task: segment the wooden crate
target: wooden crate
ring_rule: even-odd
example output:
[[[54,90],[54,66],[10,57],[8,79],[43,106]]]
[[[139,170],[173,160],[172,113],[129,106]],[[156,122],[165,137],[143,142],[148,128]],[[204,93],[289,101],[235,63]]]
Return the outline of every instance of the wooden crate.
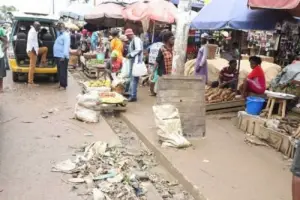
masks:
[[[295,150],[295,147],[293,143],[289,138],[290,137],[286,135],[275,130],[262,126],[261,125],[259,133],[256,136],[261,139],[265,141],[272,147],[281,152],[285,155],[291,157],[289,158],[293,158]],[[291,153],[290,154],[287,152],[291,151]]]

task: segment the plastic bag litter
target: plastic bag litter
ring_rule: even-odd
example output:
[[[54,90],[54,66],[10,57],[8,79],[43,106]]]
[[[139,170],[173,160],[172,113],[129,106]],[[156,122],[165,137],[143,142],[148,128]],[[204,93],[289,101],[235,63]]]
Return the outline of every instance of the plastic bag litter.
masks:
[[[158,133],[159,138],[162,142],[162,146],[174,147],[178,148],[182,148],[190,146],[191,144],[187,139],[183,137],[181,122],[178,110],[177,108],[171,105],[156,105],[158,106],[153,106],[153,110],[155,117],[155,121],[156,125],[159,129],[157,133]]]
[[[93,191],[93,200],[105,200],[106,199],[104,193],[99,190],[100,189],[94,188]]]
[[[100,103],[99,92],[97,91],[93,91],[82,95],[82,94],[77,95],[76,100],[77,98],[77,104],[80,106],[93,110],[100,110]]]
[[[81,121],[89,123],[95,123],[99,122],[99,118],[100,112],[98,111],[92,110],[84,107],[77,104],[76,103],[75,110],[75,118]]]
[[[74,163],[69,159],[64,161],[63,161],[56,164],[52,167],[52,171],[59,172],[70,173],[76,168],[76,164]]]

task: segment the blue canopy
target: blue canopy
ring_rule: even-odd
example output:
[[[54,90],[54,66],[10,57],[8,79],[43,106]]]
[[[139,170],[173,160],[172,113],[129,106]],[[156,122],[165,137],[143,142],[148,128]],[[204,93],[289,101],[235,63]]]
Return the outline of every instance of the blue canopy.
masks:
[[[230,29],[249,30],[274,30],[278,22],[282,22],[284,20],[292,20],[292,16],[289,15],[288,12],[281,10],[277,10],[261,9],[251,10],[247,5],[247,0],[212,0],[209,4],[205,6],[199,11],[198,15],[192,22],[192,27],[195,28],[205,30]]]

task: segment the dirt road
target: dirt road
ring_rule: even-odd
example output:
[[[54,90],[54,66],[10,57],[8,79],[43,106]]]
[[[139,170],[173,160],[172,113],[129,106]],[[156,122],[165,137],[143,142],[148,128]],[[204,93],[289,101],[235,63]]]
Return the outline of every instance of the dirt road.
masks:
[[[60,174],[51,172],[51,167],[53,162],[67,159],[71,156],[73,151],[69,146],[81,144],[85,142],[101,140],[106,141],[119,141],[117,136],[113,132],[105,121],[94,125],[89,125],[73,120],[73,110],[75,98],[79,91],[79,87],[71,77],[69,84],[70,86],[67,91],[58,91],[57,85],[52,83],[42,83],[39,87],[33,88],[29,88],[23,83],[13,84],[9,76],[5,81],[5,93],[0,95],[0,168],[0,199],[5,200],[55,200],[60,199],[69,200],[83,199],[70,191],[70,186],[62,181],[65,177]],[[83,136],[89,132],[94,136]]]

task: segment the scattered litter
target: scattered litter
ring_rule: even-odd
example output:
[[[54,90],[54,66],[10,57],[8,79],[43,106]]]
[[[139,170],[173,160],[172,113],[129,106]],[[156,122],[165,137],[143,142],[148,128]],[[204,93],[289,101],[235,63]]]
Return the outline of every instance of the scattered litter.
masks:
[[[48,115],[42,115],[41,117],[44,119],[48,118]]]
[[[210,161],[206,159],[205,159],[201,162],[207,163],[211,162]]]
[[[26,121],[22,121],[22,123],[35,123],[32,121],[28,121],[24,120]]]
[[[73,183],[83,183],[86,181],[82,178],[70,178],[68,181],[68,182]]]
[[[95,136],[91,133],[85,133],[84,136]]]
[[[72,169],[73,171],[76,167],[76,164],[74,163],[69,159],[67,160],[66,160],[56,164],[56,165],[53,166],[52,171],[55,172],[71,173],[72,173]]]
[[[104,194],[103,195],[103,191],[102,193],[99,189],[95,188],[93,190],[93,200],[105,200],[106,198]]]

